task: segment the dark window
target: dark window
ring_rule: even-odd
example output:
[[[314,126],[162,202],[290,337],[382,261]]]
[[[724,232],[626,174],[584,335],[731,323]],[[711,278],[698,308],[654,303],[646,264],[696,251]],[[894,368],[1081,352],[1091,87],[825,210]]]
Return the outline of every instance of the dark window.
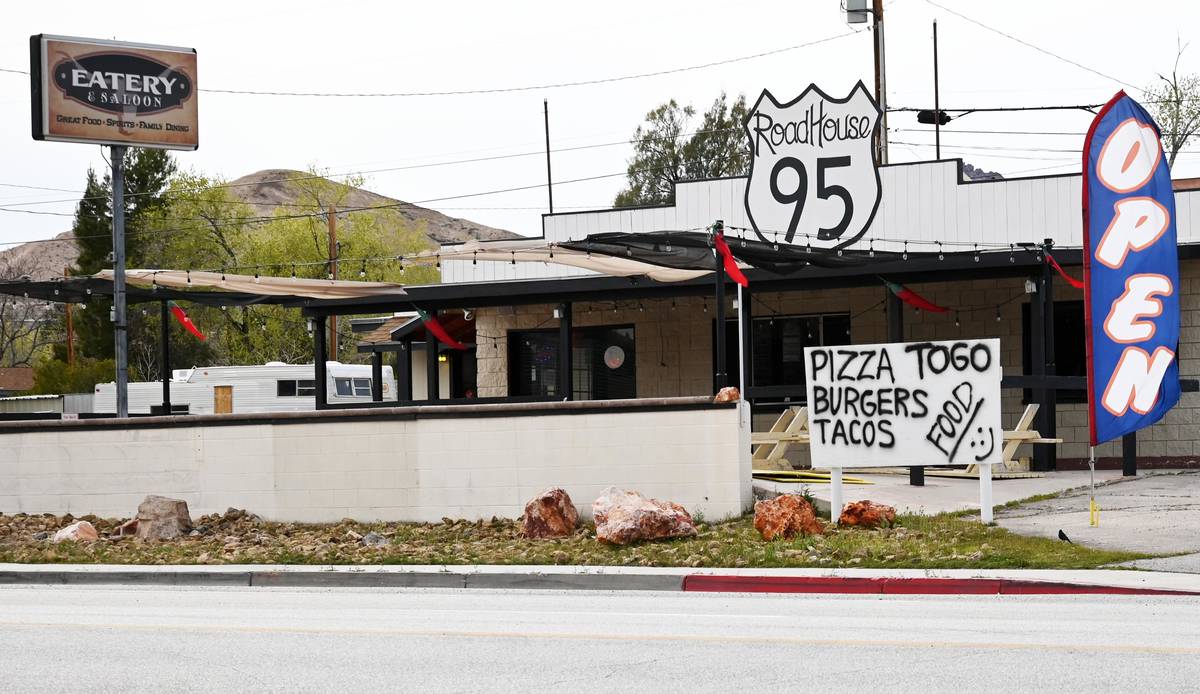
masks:
[[[757,387],[776,386],[789,386],[789,397],[803,398],[806,380],[802,350],[808,346],[833,346],[850,344],[850,319],[848,313],[799,316],[766,316],[753,318],[752,335],[753,385]],[[727,322],[726,339],[726,360],[728,379],[731,384],[740,385],[739,360],[738,321],[734,319]]]
[[[287,397],[306,396],[310,397],[315,395],[315,380],[277,380],[277,396],[282,397]]]
[[[572,334],[572,400],[636,398],[636,356],[633,326],[598,326],[573,329]],[[559,335],[557,329],[530,331],[513,331],[508,334],[509,352],[509,396],[530,396],[561,399],[558,383],[559,363],[558,345]]]
[[[1082,301],[1054,301],[1054,331],[1055,375],[1086,377],[1086,358],[1084,306]],[[1023,375],[1033,374],[1030,315],[1030,303],[1022,304],[1022,351]],[[1088,397],[1085,390],[1058,390],[1057,403],[1085,403]],[[1023,397],[1026,404],[1032,400],[1032,392],[1025,388]]]

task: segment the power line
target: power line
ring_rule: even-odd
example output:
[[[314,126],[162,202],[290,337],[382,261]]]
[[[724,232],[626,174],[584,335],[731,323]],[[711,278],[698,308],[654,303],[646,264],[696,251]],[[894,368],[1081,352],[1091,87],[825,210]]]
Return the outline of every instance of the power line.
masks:
[[[533,151],[471,158],[338,173],[289,176],[281,178],[257,180],[248,182],[223,184],[162,191],[159,195],[166,197],[195,192],[253,186],[269,183],[284,183],[320,179],[330,179],[354,175],[363,175],[484,162],[545,155],[545,149]],[[655,137],[597,143],[552,149],[550,153],[563,153],[637,143],[644,139],[659,140],[673,140],[696,135],[734,131],[741,128],[717,128],[697,130],[668,137]],[[0,211],[19,211],[6,208],[19,206],[70,203],[76,203],[86,200],[107,200],[109,195],[78,198],[3,203]],[[125,198],[157,195],[151,192],[126,192]],[[46,189],[65,192],[86,192],[64,189]],[[231,204],[242,204],[242,201],[227,201]],[[280,206],[292,206],[287,203]],[[208,201],[219,203],[223,201]]]
[[[479,95],[521,92],[584,86],[612,83],[663,76],[733,64],[789,52],[821,44],[860,33],[852,30],[847,32],[793,45],[754,54],[705,63],[649,72],[595,79],[508,87],[437,91],[385,92],[304,92],[250,90],[216,88],[201,88],[200,92],[263,96],[344,98],[386,98]],[[1,68],[0,71],[27,75],[29,71]]]
[[[1144,93],[1144,90],[1127,82],[1111,76],[1017,37],[988,25],[949,8],[933,0],[925,0],[926,3],[949,13],[989,31],[1068,64],[1135,90]]]
[[[166,235],[191,231],[205,231],[215,227],[220,227],[262,223],[280,220],[316,218],[325,218],[326,211],[264,217],[255,217],[173,229],[150,229],[127,232],[127,237],[148,234]],[[547,184],[543,183],[434,198],[412,202],[398,202],[345,208],[338,213],[344,213],[418,206],[432,203],[542,188]],[[661,169],[667,167],[651,167],[651,168],[585,177],[554,182],[553,185],[563,185],[602,179]],[[10,246],[31,243],[48,243],[64,241],[62,239],[32,239],[34,240],[0,242],[0,246]],[[63,216],[74,216],[70,213],[37,212],[26,210],[10,210],[10,211]],[[72,240],[96,238],[109,238],[108,233],[84,236],[72,237]]]

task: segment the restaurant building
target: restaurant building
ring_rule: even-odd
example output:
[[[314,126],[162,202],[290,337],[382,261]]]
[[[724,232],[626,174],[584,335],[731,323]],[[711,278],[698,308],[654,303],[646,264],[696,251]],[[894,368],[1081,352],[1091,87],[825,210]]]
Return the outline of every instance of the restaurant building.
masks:
[[[749,287],[738,296],[731,281],[718,300],[712,272],[688,272],[663,261],[657,274],[619,268],[614,275],[612,245],[626,244],[631,261],[657,263],[634,236],[653,238],[655,251],[671,250],[671,235],[701,234],[720,220],[733,251],[756,239],[745,210],[747,177],[679,182],[671,205],[545,214],[541,238],[443,247],[440,252],[441,284],[409,287],[404,302],[393,307],[438,311],[469,349],[456,351],[434,343],[438,358],[428,360],[420,321],[412,320],[361,350],[398,354],[397,367],[426,399],[434,380],[441,401],[588,400],[713,395],[721,382],[740,386],[753,407],[755,431],[769,427],[782,407],[804,403],[804,346],[999,337],[1004,375],[1004,427],[1011,427],[1029,401],[1042,405],[1036,428],[1065,442],[1034,447],[1034,469],[1082,466],[1087,454],[1083,293],[1063,277],[1082,278],[1081,177],[1075,174],[992,180],[967,179],[959,159],[878,166],[881,193],[877,213],[854,247],[857,262],[840,264],[841,250],[786,273],[748,267]],[[1200,180],[1175,181],[1182,298],[1181,375],[1186,385],[1200,374]],[[1165,420],[1137,435],[1139,466],[1193,465],[1200,456],[1197,398],[1188,391]],[[919,311],[901,302],[887,282],[910,289],[947,311]],[[1117,465],[1123,450],[1119,440],[1097,447],[1100,464]],[[351,308],[313,301],[305,310],[314,317]],[[400,398],[412,397],[412,386],[400,388]],[[355,313],[385,307],[358,305]],[[422,354],[413,370],[412,353]],[[746,328],[738,334],[739,313]]]

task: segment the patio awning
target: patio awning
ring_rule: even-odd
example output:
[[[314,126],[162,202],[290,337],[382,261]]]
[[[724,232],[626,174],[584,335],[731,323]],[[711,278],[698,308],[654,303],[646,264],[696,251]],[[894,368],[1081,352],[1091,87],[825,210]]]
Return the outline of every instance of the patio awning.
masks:
[[[196,271],[133,269],[126,272],[127,301],[131,304],[168,300],[193,302],[211,306],[300,305],[310,300],[363,300],[382,297],[405,297],[402,285],[388,283],[261,277]],[[111,296],[113,292],[112,270],[103,270],[91,276],[58,278],[44,281],[18,280],[0,282],[0,294],[53,302],[86,303],[94,296]]]

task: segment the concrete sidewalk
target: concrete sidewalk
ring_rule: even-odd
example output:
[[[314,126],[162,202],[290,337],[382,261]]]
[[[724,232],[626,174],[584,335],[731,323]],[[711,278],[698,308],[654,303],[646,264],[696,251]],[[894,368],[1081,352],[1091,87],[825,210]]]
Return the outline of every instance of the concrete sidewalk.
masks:
[[[132,586],[163,585],[201,587],[369,588],[385,587],[519,589],[625,590],[759,592],[938,594],[1075,593],[1176,593],[1200,595],[1200,574],[1115,570],[995,570],[949,569],[944,570],[825,568],[799,569],[763,569],[590,566],[506,566],[484,565],[438,566],[312,566],[278,565],[160,566],[20,564],[0,564],[0,586],[34,584]]]
[[[844,485],[844,498],[847,503],[862,499],[868,499],[893,506],[901,513],[932,515],[945,512],[979,511],[979,483],[977,479],[939,477],[926,474],[924,487],[910,486],[908,474],[863,474],[847,468],[844,475],[869,480],[871,485]],[[993,481],[993,501],[995,505],[1039,495],[1065,492],[1089,484],[1089,473],[1085,471],[1055,471],[1038,478],[998,479]],[[754,487],[781,493],[794,493],[806,486],[817,500],[828,503],[830,496],[830,485],[826,483],[779,483],[755,479]],[[1122,475],[1118,469],[1096,472],[1096,484],[1120,480]]]
[[[1002,527],[1021,534],[1057,538],[1060,529],[1075,543],[1095,548],[1132,551],[1154,554],[1200,553],[1200,474],[1196,471],[1139,476],[1097,487],[1096,498],[1101,510],[1099,527],[1089,527],[1088,493],[1086,489],[1073,491],[1053,499],[1026,504],[998,512],[996,520]],[[1157,559],[1136,563],[1138,567],[1200,571],[1200,554],[1189,558]]]

